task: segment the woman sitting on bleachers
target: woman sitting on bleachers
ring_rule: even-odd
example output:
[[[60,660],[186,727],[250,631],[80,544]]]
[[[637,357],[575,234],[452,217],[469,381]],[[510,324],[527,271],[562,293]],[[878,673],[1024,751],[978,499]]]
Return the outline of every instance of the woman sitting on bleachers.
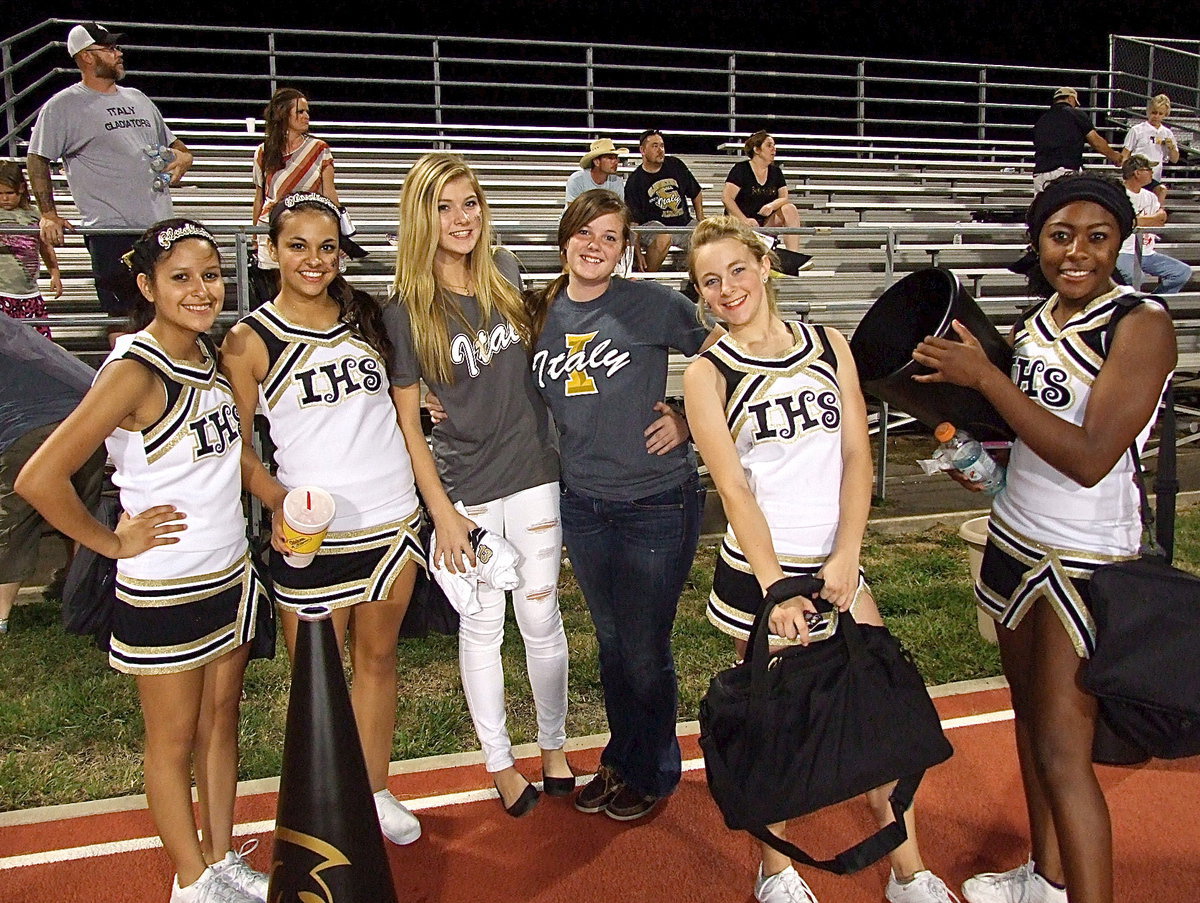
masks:
[[[294,192],[309,191],[321,194],[336,205],[340,205],[334,181],[334,163],[329,144],[309,134],[309,103],[298,89],[288,87],[276,90],[264,110],[264,143],[255,150],[253,169],[255,196],[252,216],[254,225],[267,227],[271,211],[278,200]],[[257,296],[254,306],[274,299],[279,290],[278,267],[267,249],[268,236],[265,232],[257,237],[257,264],[251,268],[252,285]]]
[[[803,223],[796,206],[788,200],[787,182],[780,166],[775,163],[776,145],[774,138],[763,129],[748,137],[744,146],[748,160],[738,162],[730,170],[723,190],[722,199],[727,213],[753,227],[801,227]],[[783,247],[792,252],[799,252],[800,238],[796,233],[782,236]],[[806,255],[802,255],[801,269],[811,259]]]

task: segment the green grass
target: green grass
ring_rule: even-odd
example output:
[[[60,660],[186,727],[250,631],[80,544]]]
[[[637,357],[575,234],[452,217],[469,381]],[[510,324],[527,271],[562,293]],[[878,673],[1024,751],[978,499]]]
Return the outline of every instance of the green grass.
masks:
[[[11,633],[0,640],[0,811],[141,792],[141,716],[133,680],[109,669],[105,656],[85,639],[63,633],[57,603],[41,602],[16,609]],[[937,684],[999,674],[998,654],[977,634],[965,545],[950,528],[934,528],[919,534],[869,536],[862,552],[869,579],[889,627],[913,653],[928,683]],[[456,638],[436,636],[400,642],[398,720],[392,757],[402,759],[477,749],[477,744],[459,682]],[[703,617],[714,561],[713,547],[701,548],[679,608],[673,640],[680,681],[680,720],[693,720],[712,674],[732,663],[732,644]],[[290,668],[282,647],[273,662],[254,662],[247,671],[242,716],[241,778],[246,779],[279,775]],[[595,639],[587,609],[567,566],[563,572],[561,603],[570,649],[568,733],[574,737],[606,730]],[[536,725],[519,635],[510,615],[503,653],[511,735],[516,744],[536,740]],[[1200,512],[1186,512],[1178,518],[1177,563],[1194,570],[1200,561]]]

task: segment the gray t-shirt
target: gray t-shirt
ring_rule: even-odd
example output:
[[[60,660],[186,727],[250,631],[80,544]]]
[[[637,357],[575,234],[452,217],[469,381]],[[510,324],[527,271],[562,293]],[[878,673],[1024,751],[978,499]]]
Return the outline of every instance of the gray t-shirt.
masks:
[[[472,335],[456,317],[448,324],[455,380],[453,384],[426,381],[446,410],[448,418],[432,429],[432,444],[441,480],[452,500],[473,506],[558,480],[558,460],[553,441],[548,411],[532,382],[526,349],[506,320],[494,309],[487,328]],[[408,386],[424,377],[413,345],[410,315],[404,302],[392,302],[383,307],[384,321],[394,347],[389,376],[393,385]],[[515,256],[501,248],[494,257],[503,276],[520,289],[519,265]],[[479,323],[481,314],[477,298],[452,293],[468,323]]]
[[[697,322],[694,306],[681,294],[655,283],[614,278],[607,292],[590,302],[575,302],[562,291],[552,303],[534,355],[533,368],[535,383],[549,406],[559,434],[564,486],[583,494],[614,501],[629,501],[653,495],[680,484],[695,470],[695,458],[689,442],[660,457],[646,452],[644,430],[661,415],[652,408],[665,397],[668,352],[673,348],[689,356],[697,353],[709,331]]]
[[[569,177],[566,183],[565,196],[568,204],[584,192],[593,189],[606,189],[613,192],[624,200],[625,179],[618,175],[609,175],[602,184],[598,185],[594,182],[590,170],[578,170]]]
[[[137,89],[119,86],[112,93],[98,92],[79,82],[55,94],[42,108],[35,123],[28,151],[50,160],[63,159],[72,197],[82,216],[81,226],[120,227],[140,231],[172,214],[170,191],[155,192],[148,158],[142,152],[147,145],[171,145],[176,139],[153,102]]]

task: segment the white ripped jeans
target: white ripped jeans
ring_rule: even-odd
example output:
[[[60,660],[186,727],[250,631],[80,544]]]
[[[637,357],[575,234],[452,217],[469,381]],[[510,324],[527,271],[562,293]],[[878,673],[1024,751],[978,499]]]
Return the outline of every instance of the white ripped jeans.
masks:
[[[559,514],[559,485],[554,481],[478,505],[467,506],[466,514],[479,526],[504,536],[522,556],[518,571],[522,583],[512,592],[516,619],[525,645],[527,668],[537,713],[538,745],[544,749],[561,749],[566,739],[568,649],[558,602],[558,579],[562,553],[562,532]],[[461,617],[459,633],[460,671],[466,698],[489,772],[500,771],[515,764],[507,729],[501,654],[505,616],[505,593],[481,586],[478,597],[483,609],[474,615]]]

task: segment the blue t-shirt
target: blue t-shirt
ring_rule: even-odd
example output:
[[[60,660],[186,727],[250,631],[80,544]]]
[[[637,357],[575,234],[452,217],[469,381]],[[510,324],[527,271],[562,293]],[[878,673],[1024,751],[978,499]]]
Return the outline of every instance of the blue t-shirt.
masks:
[[[695,456],[688,442],[661,456],[646,452],[644,430],[662,415],[652,408],[665,397],[668,353],[673,348],[689,356],[696,354],[709,333],[697,320],[694,305],[681,294],[655,283],[614,278],[605,294],[588,302],[575,302],[563,291],[553,300],[533,358],[534,381],[550,409],[559,433],[563,485],[582,494],[615,501],[629,501],[653,495],[682,483],[695,469]]]

